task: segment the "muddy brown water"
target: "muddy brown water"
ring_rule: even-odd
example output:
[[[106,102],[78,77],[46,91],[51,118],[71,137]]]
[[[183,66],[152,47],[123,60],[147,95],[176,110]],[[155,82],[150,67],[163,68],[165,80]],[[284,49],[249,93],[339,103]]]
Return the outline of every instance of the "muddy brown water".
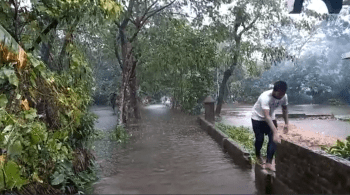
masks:
[[[250,194],[259,193],[256,186],[254,170],[236,165],[232,160],[212,138],[205,132],[200,129],[195,116],[189,116],[179,112],[171,110],[163,105],[151,105],[142,110],[142,120],[137,123],[132,124],[128,129],[129,134],[132,134],[129,143],[122,145],[108,139],[108,138],[95,142],[95,150],[98,164],[100,165],[100,170],[99,175],[101,179],[94,186],[94,194],[123,194],[127,193],[138,194],[211,194],[225,193],[234,194]],[[115,125],[116,118],[108,107],[95,107],[91,110],[100,116],[99,122],[95,126],[104,131],[110,131],[111,126]]]

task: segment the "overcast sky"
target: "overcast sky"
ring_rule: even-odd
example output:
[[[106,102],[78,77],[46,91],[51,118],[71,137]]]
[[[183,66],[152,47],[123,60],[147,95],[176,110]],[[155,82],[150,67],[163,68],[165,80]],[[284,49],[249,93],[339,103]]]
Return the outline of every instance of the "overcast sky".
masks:
[[[322,0],[311,0],[311,3],[308,8],[316,11],[322,13],[326,13],[328,12],[327,8],[325,4]],[[30,0],[24,0],[24,5],[30,5]],[[221,8],[223,9],[219,11],[222,11],[226,10],[225,8]]]

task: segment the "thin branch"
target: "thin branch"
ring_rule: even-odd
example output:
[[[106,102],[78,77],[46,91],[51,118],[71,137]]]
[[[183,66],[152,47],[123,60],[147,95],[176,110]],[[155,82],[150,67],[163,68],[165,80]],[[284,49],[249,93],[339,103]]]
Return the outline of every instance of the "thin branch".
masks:
[[[115,23],[119,29],[120,27],[121,29],[121,26],[117,20]]]
[[[172,2],[167,5],[160,8],[156,10],[152,11],[152,13],[150,14],[140,22],[141,24],[140,26],[129,41],[132,42],[133,42],[136,37],[142,28],[145,24],[148,19],[153,16],[157,13],[168,7],[172,5],[176,0],[173,0]]]
[[[170,13],[173,15],[178,15],[190,18],[194,19],[195,17],[187,15],[188,14],[178,13]]]
[[[133,23],[136,27],[137,25],[137,23],[135,19],[131,17],[129,19],[131,23]]]
[[[56,28],[58,24],[58,20],[56,19],[55,18],[53,22],[52,20],[52,23],[45,28],[45,30],[41,33],[42,34],[38,36],[35,42],[32,47],[27,50],[29,52],[33,51],[34,50],[36,45],[37,45],[42,41],[41,36],[44,35],[48,34],[52,28],[53,29]]]
[[[144,15],[141,17],[141,21],[145,18],[149,11],[158,1],[156,1],[150,5],[145,11]]]
[[[131,0],[128,6],[127,13],[125,14],[127,14],[125,18],[120,26],[120,28],[125,28],[127,25],[130,19],[131,13],[132,15],[132,10],[134,6],[135,0]]]
[[[260,16],[260,14],[258,14],[250,24],[239,33],[239,36],[242,36],[243,33],[251,29]]]
[[[152,13],[146,17],[143,21],[144,24],[149,18],[153,16],[157,13],[168,7],[172,5],[176,0],[173,0],[172,2],[167,5],[162,7],[158,9],[153,11],[153,13]]]

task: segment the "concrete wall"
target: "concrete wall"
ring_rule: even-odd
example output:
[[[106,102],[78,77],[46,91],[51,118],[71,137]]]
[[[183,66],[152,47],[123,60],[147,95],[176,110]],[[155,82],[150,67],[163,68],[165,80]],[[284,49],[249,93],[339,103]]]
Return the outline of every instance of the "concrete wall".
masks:
[[[282,140],[281,144],[278,145],[276,157],[276,178],[286,184],[290,188],[298,193],[326,194],[343,193],[350,194],[350,161],[338,158],[332,155],[327,154],[323,152],[316,152],[289,142]]]
[[[226,152],[230,155],[236,164],[241,165],[251,166],[250,159],[250,154],[242,147],[237,143],[222,132],[219,130],[217,130],[213,124],[207,121],[202,117],[198,117],[198,121],[202,129],[206,131],[217,143],[221,145]]]
[[[269,194],[272,193],[282,193],[293,194],[297,193],[308,194],[350,194],[350,161],[333,156],[321,151],[317,152],[284,140],[278,145],[276,155],[276,172],[271,174],[263,170],[260,166],[255,166],[255,171],[256,181],[261,192]],[[250,165],[249,154],[246,150],[233,140],[219,130],[215,129],[214,125],[205,120],[203,117],[198,117],[198,121],[202,129],[206,131],[210,135],[228,152],[237,165]]]

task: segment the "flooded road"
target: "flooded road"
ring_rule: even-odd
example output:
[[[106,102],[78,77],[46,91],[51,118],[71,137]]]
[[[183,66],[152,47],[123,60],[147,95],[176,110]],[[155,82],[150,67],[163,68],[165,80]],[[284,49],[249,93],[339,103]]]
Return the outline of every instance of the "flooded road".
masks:
[[[290,123],[305,131],[310,131],[330,136],[334,136],[343,139],[350,135],[350,122],[342,121],[336,119],[316,120],[308,118],[304,119],[289,118]],[[251,114],[253,105],[237,104],[227,104],[223,106],[222,113],[222,123],[229,125],[250,127],[248,128],[252,129],[251,120]],[[323,105],[289,105],[288,110],[289,114],[295,114],[318,115],[332,115],[339,116],[350,115],[350,106],[348,105],[337,106]],[[276,109],[276,114],[281,114],[281,108]],[[279,119],[279,122],[284,123],[283,119]]]
[[[130,125],[128,132],[132,135],[128,143],[123,146],[105,138],[105,139],[95,143],[95,148],[98,164],[101,164],[100,181],[94,185],[94,194],[119,194],[123,193],[144,194],[162,194],[166,193],[177,194],[216,194],[220,193],[241,194],[250,194],[257,193],[254,172],[251,168],[246,169],[234,164],[231,159],[213,139],[200,129],[195,116],[189,116],[179,112],[171,110],[163,105],[151,105],[142,110],[142,120],[135,124]],[[105,108],[93,108],[93,111],[100,116],[100,122],[96,123],[96,127],[105,131],[110,131],[108,128],[109,120],[114,120],[111,111]],[[110,119],[102,119],[104,115]]]

